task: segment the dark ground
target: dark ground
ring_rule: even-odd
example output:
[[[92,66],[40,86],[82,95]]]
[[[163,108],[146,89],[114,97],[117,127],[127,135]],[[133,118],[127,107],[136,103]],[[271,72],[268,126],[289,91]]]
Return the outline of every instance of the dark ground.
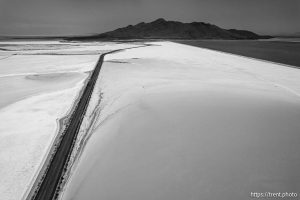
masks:
[[[175,42],[200,47],[236,54],[244,56],[256,58],[274,62],[295,66],[300,69],[300,42],[273,41],[260,41],[256,40],[254,41],[246,40],[240,41],[242,40],[177,40],[173,42]]]

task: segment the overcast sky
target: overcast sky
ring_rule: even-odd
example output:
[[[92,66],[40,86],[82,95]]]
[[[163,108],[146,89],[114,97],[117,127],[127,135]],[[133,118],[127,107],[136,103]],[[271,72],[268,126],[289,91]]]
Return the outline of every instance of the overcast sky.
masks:
[[[148,22],[162,17],[168,20],[176,20],[186,22],[199,21],[208,22],[224,28],[228,28],[247,29],[262,34],[300,33],[300,0],[0,0],[0,35],[74,35],[100,33],[131,24],[135,24],[143,21]]]

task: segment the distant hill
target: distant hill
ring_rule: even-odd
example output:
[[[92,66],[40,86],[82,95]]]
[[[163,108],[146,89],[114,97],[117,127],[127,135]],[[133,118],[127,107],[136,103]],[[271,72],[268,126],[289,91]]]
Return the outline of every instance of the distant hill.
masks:
[[[226,30],[214,25],[208,23],[200,22],[185,23],[174,21],[167,21],[161,18],[149,23],[144,22],[134,25],[130,25],[126,27],[116,29],[116,30],[96,35],[83,37],[76,37],[70,39],[262,39],[271,38],[271,36],[262,36],[247,30],[242,30],[230,29]]]

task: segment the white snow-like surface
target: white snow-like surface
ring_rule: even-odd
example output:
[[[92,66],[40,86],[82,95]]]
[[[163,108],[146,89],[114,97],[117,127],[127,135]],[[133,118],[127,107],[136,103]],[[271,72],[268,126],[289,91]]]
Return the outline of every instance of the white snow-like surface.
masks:
[[[1,167],[0,172],[1,176],[0,183],[1,199],[21,199],[22,196],[31,185],[30,184],[35,174],[41,165],[56,135],[58,127],[58,119],[64,117],[70,109],[72,104],[83,84],[78,84],[77,86],[70,89],[60,91],[32,97],[10,105],[0,110],[0,118],[1,122],[0,131],[0,165]]]
[[[24,198],[32,185],[38,172],[44,161],[59,130],[59,119],[64,117],[69,113],[71,108],[84,84],[89,72],[93,70],[98,60],[100,54],[112,50],[131,47],[137,45],[133,44],[99,43],[101,42],[89,43],[73,43],[54,41],[25,41],[17,42],[9,41],[0,43],[0,156],[0,199],[11,200],[18,200]]]
[[[24,195],[32,185],[34,179],[43,163],[59,129],[58,120],[68,114],[83,85],[83,82],[88,76],[87,72],[92,70],[96,63],[99,56],[95,55],[66,56],[36,55],[17,55],[23,53],[28,53],[29,46],[36,48],[53,49],[48,45],[59,44],[59,42],[20,42],[10,42],[6,43],[0,43],[1,47],[14,47],[18,51],[0,51],[0,54],[10,54],[0,61],[0,177],[0,199],[13,200],[22,199]],[[60,50],[71,50],[63,45]]]
[[[156,42],[151,46],[133,49],[106,56],[104,65],[101,72],[96,93],[103,96],[98,111],[100,115],[94,124],[92,132],[64,191],[61,199],[122,199],[127,200],[146,199],[243,199],[248,198],[251,192],[296,192],[300,185],[300,177],[298,171],[300,164],[299,144],[300,140],[300,69],[291,68],[277,64],[170,42]]]

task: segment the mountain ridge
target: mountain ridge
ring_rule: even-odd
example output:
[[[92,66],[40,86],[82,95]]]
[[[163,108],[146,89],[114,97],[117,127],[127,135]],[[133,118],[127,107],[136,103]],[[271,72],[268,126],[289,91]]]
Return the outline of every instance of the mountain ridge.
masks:
[[[82,39],[230,39],[234,40],[251,39],[262,39],[273,38],[270,36],[263,36],[247,30],[228,29],[224,29],[212,24],[207,23],[203,22],[196,22],[186,23],[175,21],[168,21],[162,18],[160,18],[149,23],[141,22],[135,25],[130,25],[110,31],[104,33],[98,34],[91,36],[82,37]]]

